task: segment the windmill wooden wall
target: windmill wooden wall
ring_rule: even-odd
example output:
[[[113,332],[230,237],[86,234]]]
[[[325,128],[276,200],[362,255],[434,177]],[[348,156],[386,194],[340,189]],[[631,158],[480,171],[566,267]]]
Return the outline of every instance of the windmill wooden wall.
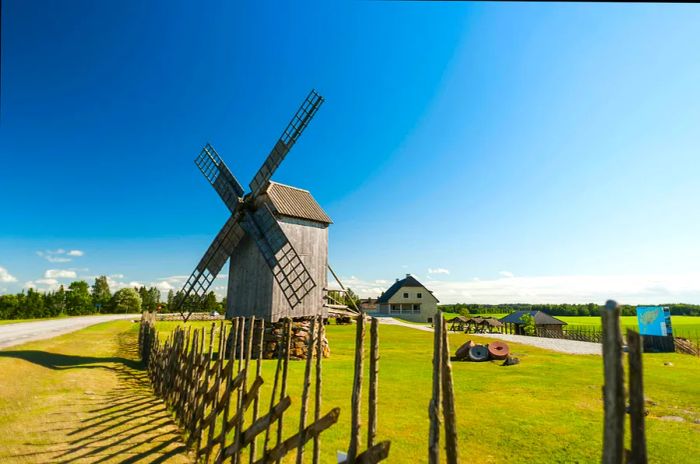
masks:
[[[231,259],[228,287],[227,308],[227,317],[253,316],[274,322],[285,317],[293,317],[311,316],[324,313],[323,289],[327,287],[328,233],[328,225],[324,223],[280,215],[278,219],[280,225],[302,260],[316,284],[310,293],[292,310],[283,293],[255,244],[248,236],[244,237],[237,247]]]

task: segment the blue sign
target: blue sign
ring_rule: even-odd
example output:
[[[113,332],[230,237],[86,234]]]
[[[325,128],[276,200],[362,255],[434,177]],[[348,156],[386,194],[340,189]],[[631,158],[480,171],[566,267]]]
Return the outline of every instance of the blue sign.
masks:
[[[638,306],[636,309],[640,334],[643,335],[666,336],[671,336],[672,332],[670,310],[667,308],[659,306]]]

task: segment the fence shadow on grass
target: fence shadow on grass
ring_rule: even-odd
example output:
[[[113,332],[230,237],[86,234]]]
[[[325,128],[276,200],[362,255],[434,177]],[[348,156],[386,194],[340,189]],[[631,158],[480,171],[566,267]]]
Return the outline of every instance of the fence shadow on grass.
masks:
[[[122,364],[131,369],[143,369],[141,362],[121,357],[92,357],[63,354],[36,350],[22,350],[20,351],[0,351],[0,357],[21,359],[46,368],[57,370],[61,370],[79,368],[100,368],[114,370],[118,368],[105,364]]]
[[[126,333],[119,335],[117,352],[114,357],[93,357],[66,355],[39,351],[10,351],[0,352],[0,356],[20,358],[51,369],[104,368],[113,372],[117,379],[116,386],[106,392],[98,392],[89,396],[89,400],[69,413],[80,411],[80,423],[52,419],[48,422],[55,428],[47,427],[49,432],[62,432],[63,439],[54,443],[35,443],[36,451],[12,458],[28,458],[37,462],[47,462],[67,464],[78,462],[96,463],[101,462],[125,463],[148,462],[152,463],[171,462],[189,462],[185,445],[170,413],[162,401],[153,395],[148,378],[140,361],[136,361],[137,349],[135,334]],[[60,412],[53,417],[68,414]]]

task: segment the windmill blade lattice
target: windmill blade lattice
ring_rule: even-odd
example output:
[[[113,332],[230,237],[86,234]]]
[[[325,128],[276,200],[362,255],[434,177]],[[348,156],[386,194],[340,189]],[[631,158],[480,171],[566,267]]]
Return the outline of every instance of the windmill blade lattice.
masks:
[[[258,195],[265,186],[289,151],[295,143],[324,101],[323,97],[314,90],[312,90],[307,97],[291,121],[259,170],[249,185],[254,196]]]
[[[259,208],[252,214],[248,213],[242,224],[245,229],[253,239],[271,270],[275,279],[293,310],[316,285],[300,257],[290,242],[271,211],[266,205]]]
[[[194,270],[186,282],[182,290],[183,295],[181,300],[177,303],[179,311],[189,296],[195,295],[198,302],[202,300],[216,277],[244,235],[244,231],[239,222],[239,215],[232,215],[219,232]],[[188,311],[187,319],[192,311]]]
[[[244,194],[243,188],[230,171],[218,154],[210,144],[206,144],[194,162],[200,170],[217,192],[231,212],[234,213],[237,207],[239,200]]]

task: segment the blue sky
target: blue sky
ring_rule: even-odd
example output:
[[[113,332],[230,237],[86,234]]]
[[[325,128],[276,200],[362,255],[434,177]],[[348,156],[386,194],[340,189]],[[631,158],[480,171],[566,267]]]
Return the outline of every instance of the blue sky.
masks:
[[[700,161],[700,60],[700,7],[693,5],[633,5],[441,4],[365,2],[322,4],[241,5],[228,2],[5,2],[2,18],[2,88],[0,116],[0,291],[15,292],[28,285],[46,289],[74,278],[110,275],[115,287],[138,283],[179,287],[228,216],[226,209],[191,161],[207,141],[214,146],[240,181],[246,186],[309,88],[316,87],[327,101],[273,179],[310,190],[334,221],[330,231],[330,261],[339,274],[364,296],[374,296],[397,277],[414,273],[445,302],[599,302],[612,297],[627,303],[700,302],[700,223],[698,212]]]

